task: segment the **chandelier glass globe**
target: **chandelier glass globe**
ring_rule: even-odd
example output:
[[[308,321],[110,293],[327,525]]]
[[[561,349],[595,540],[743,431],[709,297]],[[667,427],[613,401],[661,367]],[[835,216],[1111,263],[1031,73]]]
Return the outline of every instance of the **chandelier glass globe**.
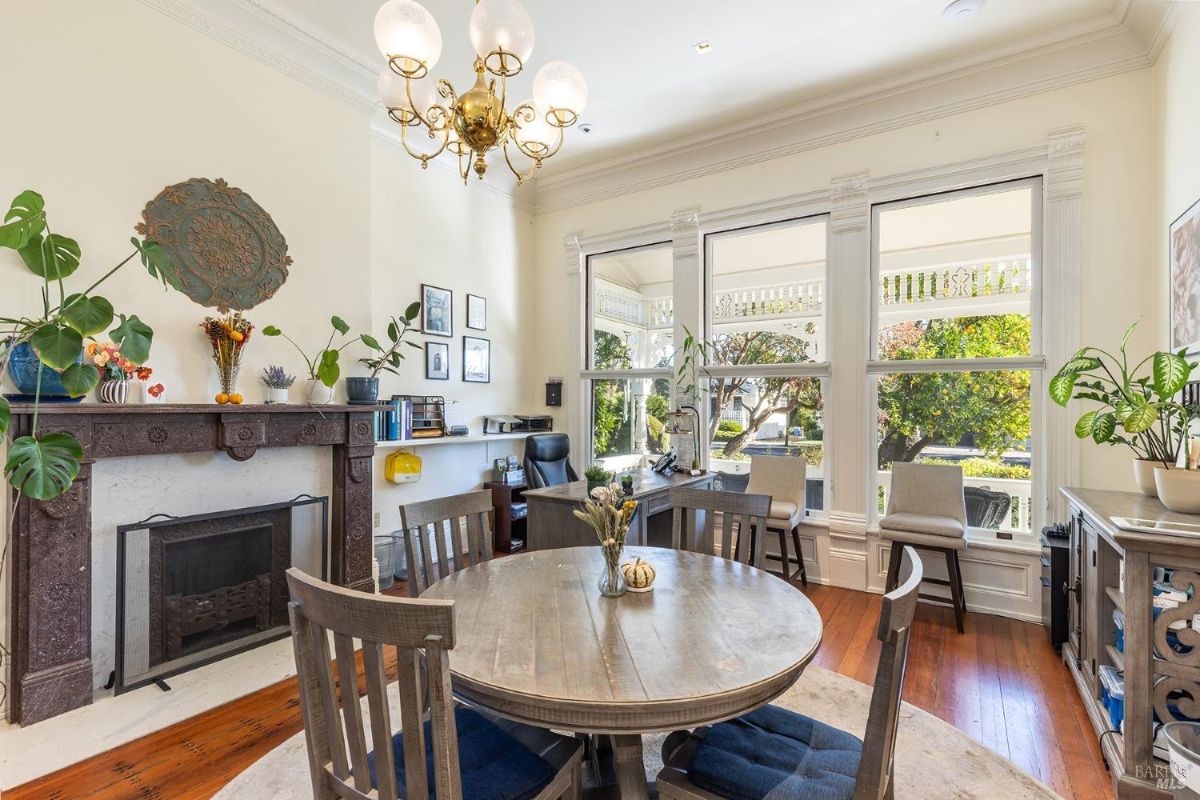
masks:
[[[380,100],[389,111],[413,112],[413,106],[410,102],[409,92],[420,116],[424,117],[431,106],[438,101],[436,86],[433,80],[429,78],[411,81],[411,89],[406,88],[406,79],[394,72],[389,67],[380,72],[378,80],[378,92]]]
[[[559,130],[547,122],[543,114],[538,112],[530,122],[523,122],[515,129],[514,136],[517,142],[525,152],[535,155],[546,155],[554,149],[560,135]]]
[[[576,67],[565,61],[553,61],[544,65],[536,75],[533,87],[534,103],[543,114],[549,114],[553,123],[560,126],[572,124],[582,112],[588,99],[588,90],[586,82],[582,74]]]
[[[487,63],[489,69],[498,74],[512,75],[517,73],[532,54],[534,42],[534,29],[532,19],[525,8],[519,0],[480,0],[471,12],[469,24],[469,35],[476,54]],[[492,54],[498,53],[515,55],[520,64],[505,63],[504,59]]]
[[[377,12],[374,23],[374,33],[377,46],[382,54],[389,59],[392,69],[415,78],[424,77],[436,64],[442,52],[442,37],[435,19],[423,6],[413,0],[388,0]]]

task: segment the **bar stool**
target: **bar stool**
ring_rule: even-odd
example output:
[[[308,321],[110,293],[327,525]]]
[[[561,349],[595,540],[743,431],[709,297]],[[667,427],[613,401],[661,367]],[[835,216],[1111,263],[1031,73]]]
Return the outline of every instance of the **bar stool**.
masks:
[[[890,495],[886,515],[880,521],[880,537],[892,543],[885,591],[890,592],[896,587],[899,577],[902,548],[897,543],[943,554],[947,564],[948,580],[925,577],[925,582],[949,587],[958,633],[964,632],[963,620],[966,609],[958,552],[966,548],[965,536],[967,521],[963,489],[963,472],[960,466],[922,464],[898,462],[892,466]],[[946,599],[936,595],[921,594],[919,598],[945,603]]]
[[[798,526],[803,522],[805,515],[806,479],[806,463],[803,457],[753,455],[751,459],[750,477],[746,493],[768,495],[773,497],[765,528],[778,534],[782,577],[786,580],[791,580],[791,559],[788,552],[788,541],[789,534],[794,546],[798,573],[803,586],[807,586],[807,579]]]

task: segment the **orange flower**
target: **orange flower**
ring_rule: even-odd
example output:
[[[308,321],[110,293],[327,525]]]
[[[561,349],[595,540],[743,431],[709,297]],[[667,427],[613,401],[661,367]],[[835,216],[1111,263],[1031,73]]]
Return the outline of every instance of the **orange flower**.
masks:
[[[88,344],[85,349],[86,354],[90,357],[95,355],[98,348],[98,343],[93,341]]]
[[[143,380],[147,380],[151,377],[152,373],[152,369],[144,366],[137,369],[137,375],[138,379]]]

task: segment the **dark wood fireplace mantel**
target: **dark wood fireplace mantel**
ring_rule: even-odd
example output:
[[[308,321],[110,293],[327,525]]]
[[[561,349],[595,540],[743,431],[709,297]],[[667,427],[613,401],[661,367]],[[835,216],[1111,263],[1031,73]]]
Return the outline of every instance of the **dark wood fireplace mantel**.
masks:
[[[68,493],[47,502],[21,498],[13,516],[10,621],[12,664],[9,676],[10,718],[24,725],[91,703],[93,691],[91,640],[91,466],[98,458],[222,451],[238,462],[248,460],[262,447],[312,446],[333,448],[333,484],[330,527],[331,579],[342,586],[372,592],[372,460],[374,449],[373,411],[360,406],[242,405],[42,405],[38,419],[38,433],[61,431],[77,437],[86,453],[78,478]],[[16,404],[12,408],[13,436],[27,435],[32,430],[33,406]],[[10,513],[16,496],[10,488],[7,501]],[[173,475],[163,480],[184,479]]]

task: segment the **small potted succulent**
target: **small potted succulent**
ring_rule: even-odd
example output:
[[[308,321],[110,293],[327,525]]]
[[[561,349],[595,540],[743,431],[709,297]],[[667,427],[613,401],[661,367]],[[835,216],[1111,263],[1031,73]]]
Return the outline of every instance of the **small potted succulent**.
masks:
[[[271,365],[263,370],[261,379],[267,390],[266,404],[287,404],[289,399],[289,391],[296,379],[294,375],[289,375],[280,365]]]
[[[375,354],[358,360],[371,371],[368,377],[347,377],[346,382],[348,402],[352,404],[374,405],[378,400],[379,376],[382,371],[399,374],[398,369],[404,357],[401,347],[405,345],[421,350],[421,346],[415,342],[405,340],[405,336],[412,330],[412,324],[419,314],[421,307],[420,302],[413,302],[406,310],[402,318],[393,317],[387,327],[387,335],[389,343],[386,347],[370,334],[362,334],[359,339]]]
[[[333,388],[339,379],[341,372],[339,361],[341,351],[358,341],[352,339],[337,347],[333,346],[335,337],[348,335],[350,328],[341,317],[334,315],[330,321],[333,329],[324,348],[311,357],[290,337],[275,325],[269,325],[263,329],[263,335],[270,337],[282,336],[299,352],[306,365],[306,378],[307,388],[306,399],[309,404],[326,404],[333,400]]]

